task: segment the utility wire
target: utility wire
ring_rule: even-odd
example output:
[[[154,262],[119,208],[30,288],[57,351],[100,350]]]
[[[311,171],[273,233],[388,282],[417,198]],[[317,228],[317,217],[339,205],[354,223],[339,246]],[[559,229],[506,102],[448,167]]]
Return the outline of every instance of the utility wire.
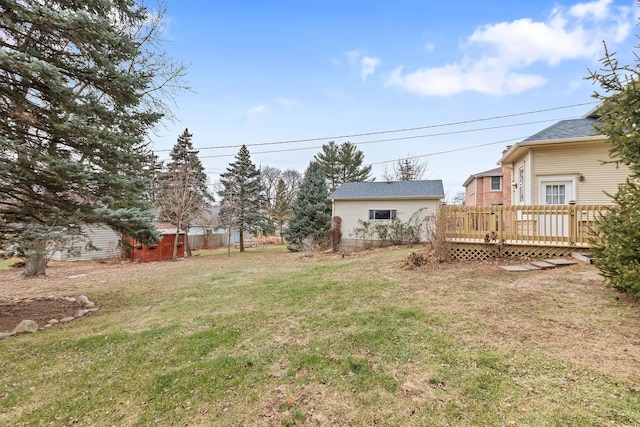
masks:
[[[292,140],[277,141],[271,142],[248,144],[202,147],[196,147],[197,150],[208,150],[230,148],[238,148],[244,145],[247,147],[297,143],[350,138],[404,132],[434,128],[460,125],[521,116],[577,107],[596,104],[596,101],[590,102],[530,111],[468,120],[462,121],[416,127],[354,134],[333,136]],[[158,150],[152,150],[156,152],[164,152],[171,151],[171,149],[162,149]]]
[[[561,120],[556,118],[557,119],[552,119],[528,122],[513,124],[463,130],[437,133],[385,139],[358,142],[352,143],[357,146],[366,144],[397,141],[413,139],[435,137],[475,132],[528,125]],[[320,149],[321,147],[314,147],[292,148],[285,149],[253,152],[250,154],[268,154],[286,152]],[[201,158],[211,158],[232,157],[236,154],[222,154],[218,155],[199,156]]]

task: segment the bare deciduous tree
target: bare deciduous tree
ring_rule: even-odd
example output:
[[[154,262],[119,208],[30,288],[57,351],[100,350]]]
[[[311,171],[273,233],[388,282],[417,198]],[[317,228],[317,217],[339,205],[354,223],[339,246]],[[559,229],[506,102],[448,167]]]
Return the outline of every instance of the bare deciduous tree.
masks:
[[[421,163],[419,162],[418,157],[412,157],[409,155],[405,158],[399,159],[391,166],[391,170],[388,170],[386,166],[383,175],[383,179],[386,181],[411,181],[423,179],[427,170],[427,162]]]

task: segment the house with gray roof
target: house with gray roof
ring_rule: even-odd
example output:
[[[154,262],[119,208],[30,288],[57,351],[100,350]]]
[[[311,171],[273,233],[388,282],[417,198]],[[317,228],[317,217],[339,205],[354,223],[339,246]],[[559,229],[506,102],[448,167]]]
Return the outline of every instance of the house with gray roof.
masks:
[[[328,196],[332,203],[332,217],[340,217],[343,247],[361,247],[375,242],[382,243],[393,241],[394,236],[386,236],[374,231],[382,229],[375,226],[393,223],[411,223],[420,224],[419,241],[427,241],[428,234],[426,218],[430,216],[435,217],[439,206],[444,196],[444,190],[442,180],[419,180],[412,181],[351,182],[343,184]]]
[[[514,145],[507,147],[498,163],[505,169],[511,169],[511,204],[516,205],[562,205],[569,204],[596,205],[612,204],[612,198],[607,194],[615,194],[619,184],[625,181],[629,173],[628,167],[605,162],[610,162],[608,138],[604,135],[598,134],[595,127],[598,122],[598,108],[578,119],[562,120]]]

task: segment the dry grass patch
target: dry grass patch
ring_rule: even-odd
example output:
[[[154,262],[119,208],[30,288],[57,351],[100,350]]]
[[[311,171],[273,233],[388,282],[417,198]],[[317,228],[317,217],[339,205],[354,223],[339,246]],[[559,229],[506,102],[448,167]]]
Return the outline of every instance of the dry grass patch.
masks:
[[[322,425],[593,425],[628,426],[640,424],[640,340],[640,306],[607,288],[592,266],[580,265],[536,272],[508,273],[493,263],[439,263],[408,270],[401,267],[418,248],[393,248],[346,254],[303,254],[286,252],[283,248],[259,248],[242,254],[211,251],[182,262],[106,265],[93,263],[52,265],[46,279],[17,280],[15,271],[0,270],[0,297],[85,294],[100,303],[102,309],[93,316],[56,329],[0,341],[0,425]]]

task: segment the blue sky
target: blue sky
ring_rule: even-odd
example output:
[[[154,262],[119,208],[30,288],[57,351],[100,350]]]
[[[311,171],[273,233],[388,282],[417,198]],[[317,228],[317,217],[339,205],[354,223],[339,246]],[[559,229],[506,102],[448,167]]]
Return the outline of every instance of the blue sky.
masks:
[[[443,180],[448,198],[463,190],[461,185],[470,174],[494,168],[504,148],[558,121],[582,116],[596,105],[591,95],[597,88],[587,78],[589,69],[598,69],[604,52],[603,40],[624,64],[633,62],[632,52],[636,42],[638,8],[634,0],[558,1],[541,0],[520,2],[501,0],[468,1],[384,0],[267,0],[167,0],[166,35],[168,55],[190,66],[187,79],[193,90],[176,96],[175,123],[168,122],[152,137],[153,147],[164,160],[182,130],[188,128],[212,183],[218,180],[243,143],[247,145],[255,165],[302,171],[328,141],[356,143],[377,181],[399,158],[414,157],[427,165],[426,178]]]

